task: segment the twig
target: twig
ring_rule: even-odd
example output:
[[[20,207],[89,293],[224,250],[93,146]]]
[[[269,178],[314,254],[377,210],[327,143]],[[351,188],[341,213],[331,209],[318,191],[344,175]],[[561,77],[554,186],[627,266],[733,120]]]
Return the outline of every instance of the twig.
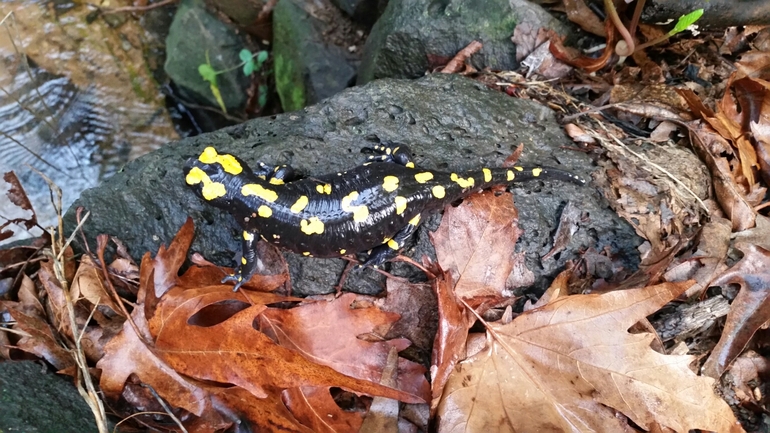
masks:
[[[188,432],[180,420],[175,416],[166,403],[157,393],[152,386],[142,384],[142,386],[148,388],[149,390],[166,412],[179,427],[183,433],[187,433]]]

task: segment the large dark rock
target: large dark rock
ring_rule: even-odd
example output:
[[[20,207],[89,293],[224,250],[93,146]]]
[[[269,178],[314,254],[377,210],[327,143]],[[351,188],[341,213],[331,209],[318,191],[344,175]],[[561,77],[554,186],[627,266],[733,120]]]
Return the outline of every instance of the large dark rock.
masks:
[[[214,70],[219,71],[229,70],[216,76],[218,87],[225,106],[230,113],[243,108],[247,99],[246,91],[251,80],[242,74],[241,68],[231,69],[240,64],[239,51],[244,47],[243,43],[233,30],[206,11],[202,0],[183,0],[177,9],[166,40],[167,59],[164,68],[169,77],[176,83],[181,94],[188,99],[215,107],[219,106],[208,82],[204,81],[198,71],[198,67],[207,62],[207,56]]]
[[[357,28],[352,21],[327,0],[297,1],[280,1],[273,11],[273,53],[275,65],[276,88],[284,111],[298,110],[308,105],[312,105],[343,90],[354,82],[361,55],[362,39],[363,32],[357,34]]]
[[[85,227],[89,240],[104,232],[121,238],[136,259],[147,251],[156,252],[160,243],[168,243],[189,214],[196,222],[196,237],[192,248],[218,264],[232,265],[239,246],[239,230],[231,216],[201,202],[185,187],[181,168],[185,161],[209,145],[244,158],[248,163],[289,164],[308,176],[341,171],[362,163],[361,148],[383,139],[409,144],[419,165],[434,169],[457,170],[499,165],[521,142],[526,146],[520,161],[562,167],[587,176],[593,168],[586,154],[562,149],[570,144],[549,109],[530,101],[512,98],[461,76],[437,74],[415,81],[388,79],[347,90],[310,108],[269,118],[256,119],[234,127],[169,144],[128,164],[124,170],[97,188],[86,191],[65,216],[67,232],[73,229],[75,206],[83,206],[93,213]],[[527,253],[527,266],[535,275],[537,288],[542,288],[581,247],[608,248],[632,267],[636,265],[638,239],[631,227],[610,211],[595,188],[563,183],[537,181],[518,185],[514,190],[523,234],[516,248]],[[345,264],[344,260],[306,258],[287,253],[296,294],[331,292]],[[561,210],[570,200],[588,215],[558,259],[541,262],[539,257],[549,252]],[[383,277],[369,269],[350,273],[345,289],[367,293],[379,292]],[[426,231],[437,226],[437,215],[419,229],[414,248],[406,249],[409,255],[433,254]],[[393,264],[393,272],[402,275],[419,275],[409,264]]]
[[[0,363],[0,432],[45,433],[76,432],[94,432],[98,431],[91,411],[72,383],[72,379],[56,375],[40,363],[29,361],[9,361]]]
[[[534,28],[547,27],[562,32],[562,26],[540,6],[525,0],[390,0],[384,12],[374,26],[366,42],[361,66],[358,72],[357,82],[361,84],[380,78],[416,78],[435,67],[443,65],[471,42],[475,40],[483,42],[483,48],[469,59],[478,70],[486,67],[496,70],[514,70],[518,68],[516,49],[511,40],[515,26],[521,22],[526,22]]]

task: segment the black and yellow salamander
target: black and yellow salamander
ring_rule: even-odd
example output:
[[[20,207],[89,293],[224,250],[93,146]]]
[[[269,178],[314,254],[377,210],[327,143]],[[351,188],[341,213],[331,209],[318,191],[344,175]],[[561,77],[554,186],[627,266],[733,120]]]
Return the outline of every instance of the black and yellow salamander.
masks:
[[[392,143],[383,143],[373,148],[374,153],[365,164],[348,171],[317,177],[298,179],[290,166],[269,167],[261,162],[254,171],[241,159],[232,155],[219,153],[212,147],[208,147],[196,158],[190,158],[184,168],[186,184],[200,197],[208,203],[231,213],[243,229],[242,238],[242,259],[235,273],[222,280],[235,282],[235,290],[251,278],[256,269],[256,242],[261,239],[305,256],[316,257],[338,257],[348,254],[370,251],[363,266],[377,266],[395,257],[405,242],[415,231],[424,216],[476,191],[495,186],[535,179],[555,179],[584,184],[584,180],[568,172],[542,167],[483,168],[462,173],[433,171],[416,167],[406,146]]]

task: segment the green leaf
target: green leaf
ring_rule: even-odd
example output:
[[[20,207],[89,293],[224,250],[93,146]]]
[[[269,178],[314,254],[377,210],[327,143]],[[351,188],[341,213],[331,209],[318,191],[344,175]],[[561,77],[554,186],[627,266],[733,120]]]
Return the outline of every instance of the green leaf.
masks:
[[[199,73],[205,81],[209,82],[211,85],[216,86],[216,76],[217,74],[210,64],[201,64],[198,68]]]
[[[254,72],[255,68],[255,64],[253,60],[254,59],[249,58],[249,60],[244,63],[243,66],[243,73],[245,76],[249,76]]]
[[[680,17],[676,25],[668,34],[672,36],[687,29],[691,25],[693,24],[703,15],[704,11],[703,9],[699,9],[681,17]]]
[[[239,53],[239,57],[242,62],[247,62],[251,60],[253,56],[250,50],[246,49],[242,49]]]
[[[258,53],[257,58],[257,70],[261,68],[262,64],[267,60],[268,56],[268,52],[263,50]]]
[[[268,87],[265,85],[260,85],[258,89],[259,94],[258,99],[258,103],[260,107],[260,108],[264,108],[267,102],[268,91]]]

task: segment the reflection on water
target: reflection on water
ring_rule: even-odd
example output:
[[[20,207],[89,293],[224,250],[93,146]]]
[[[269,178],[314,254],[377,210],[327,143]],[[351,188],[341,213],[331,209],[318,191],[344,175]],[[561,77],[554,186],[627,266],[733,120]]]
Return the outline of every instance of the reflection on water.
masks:
[[[90,20],[85,17],[94,10],[82,4],[69,3],[71,7],[49,9],[44,2],[12,2],[0,2],[0,15],[14,9],[13,25],[10,29],[11,40],[5,27],[0,27],[0,173],[14,170],[21,181],[43,226],[55,225],[56,218],[47,184],[30,166],[46,175],[62,189],[65,210],[85,188],[92,187],[121,168],[125,163],[177,137],[164,106],[162,97],[143,59],[144,43],[151,37],[129,16],[119,26],[113,21],[109,25],[102,19]],[[0,216],[7,218],[27,216],[3,197],[0,201]],[[23,231],[11,240],[30,236]],[[3,193],[8,187],[0,178],[0,187]],[[28,57],[28,69],[21,51]]]
[[[43,178],[27,167],[32,166],[65,190],[63,206],[68,207],[80,191],[96,185],[100,179],[110,175],[127,159],[129,142],[110,142],[113,130],[107,111],[100,106],[95,88],[78,89],[65,77],[57,77],[35,68],[31,70],[32,77],[21,68],[16,74],[10,88],[5,87],[7,94],[0,96],[0,124],[3,130],[0,139],[0,172],[15,170],[36,210],[39,221],[45,225],[53,224],[56,216],[50,203],[48,187]],[[4,217],[16,217],[24,215],[9,202],[1,201],[0,212]],[[98,161],[93,160],[100,147],[112,153],[113,157],[100,156]]]

